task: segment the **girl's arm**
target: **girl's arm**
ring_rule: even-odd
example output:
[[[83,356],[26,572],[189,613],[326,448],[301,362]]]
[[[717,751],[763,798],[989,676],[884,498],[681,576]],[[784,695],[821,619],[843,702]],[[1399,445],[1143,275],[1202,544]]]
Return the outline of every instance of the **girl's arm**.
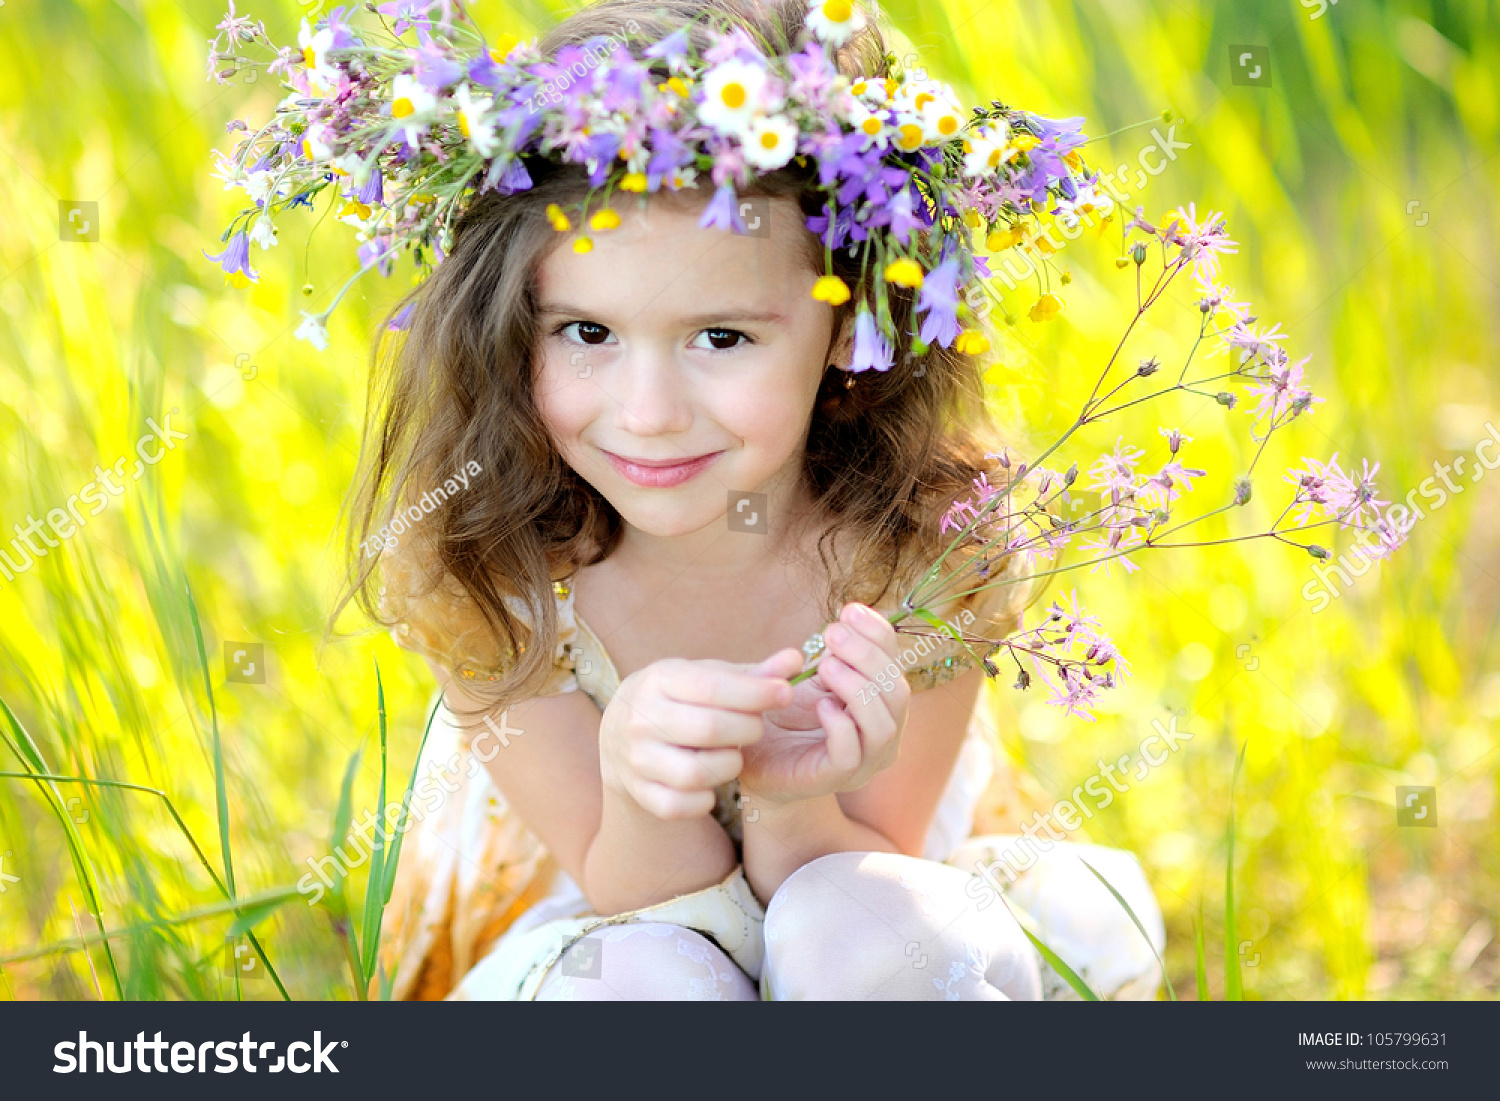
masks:
[[[744,861],[746,876],[758,897],[765,903],[790,873],[820,856],[843,851],[883,851],[921,857],[936,808],[955,766],[982,681],[982,673],[975,668],[937,687],[912,694],[896,762],[858,789],[800,799],[773,800],[748,792],[745,810]]]
[[[720,882],[735,866],[734,846],[720,825],[708,813],[689,818],[664,819],[644,809],[626,793],[602,783],[599,752],[600,710],[584,692],[577,691],[525,701],[489,718],[506,736],[501,744],[483,716],[458,719],[476,742],[483,737],[487,771],[508,803],[579,886],[595,911],[607,915],[645,906]],[[455,713],[483,706],[430,657],[428,662],[444,691],[445,700]]]

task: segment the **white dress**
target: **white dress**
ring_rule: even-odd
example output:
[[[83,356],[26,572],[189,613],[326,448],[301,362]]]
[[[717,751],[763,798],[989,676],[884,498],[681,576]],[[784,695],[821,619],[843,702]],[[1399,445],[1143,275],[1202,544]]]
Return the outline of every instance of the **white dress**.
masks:
[[[448,795],[426,814],[414,798],[416,825],[406,837],[381,956],[398,997],[506,1000],[533,998],[548,970],[572,942],[602,926],[638,921],[675,924],[698,930],[724,950],[751,979],[759,979],[764,950],[761,934],[764,911],[738,868],[723,883],[652,907],[604,918],[592,912],[580,889],[509,809],[446,706],[439,704],[418,771]],[[977,808],[996,776],[996,734],[982,695],[927,835],[924,857],[973,872],[976,880],[993,886],[1045,942],[1101,994],[1118,998],[1154,997],[1158,979],[1156,957],[1110,894],[1077,858],[1081,853],[1128,900],[1160,951],[1165,942],[1161,914],[1135,856],[1122,850],[1054,841],[1043,854],[1011,833],[971,837]],[[560,631],[553,678],[546,695],[583,690],[603,711],[619,684],[618,673],[598,638],[577,613],[569,581],[554,583]],[[459,666],[466,632],[461,595],[449,589],[423,609],[395,605],[382,589],[382,607],[402,621],[392,632],[398,643]],[[930,687],[973,666],[955,644],[929,651],[906,671],[914,690]],[[737,781],[720,787],[715,815],[738,844],[741,839]],[[1061,977],[1043,964],[1044,997],[1075,997]],[[988,866],[1006,870],[1007,883],[981,871]]]

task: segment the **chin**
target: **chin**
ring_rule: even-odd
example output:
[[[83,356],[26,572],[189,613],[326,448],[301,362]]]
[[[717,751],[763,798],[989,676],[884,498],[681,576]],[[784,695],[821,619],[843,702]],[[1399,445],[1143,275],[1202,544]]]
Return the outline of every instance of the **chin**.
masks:
[[[662,538],[678,537],[692,534],[712,524],[724,522],[725,508],[724,498],[716,497],[710,502],[702,494],[684,495],[678,500],[661,499],[649,502],[633,495],[624,500],[606,493],[606,498],[615,508],[625,522],[643,533]]]

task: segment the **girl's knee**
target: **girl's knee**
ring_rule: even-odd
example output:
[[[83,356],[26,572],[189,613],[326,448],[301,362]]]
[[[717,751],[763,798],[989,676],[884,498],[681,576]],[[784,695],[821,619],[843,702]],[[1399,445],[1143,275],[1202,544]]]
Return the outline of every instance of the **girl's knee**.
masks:
[[[784,882],[767,907],[765,926],[767,987],[774,999],[940,999],[966,987],[966,997],[1037,997],[1040,991],[1035,963],[1023,935],[1008,915],[980,915],[963,889],[970,877],[944,865],[898,853],[834,853],[804,865]]]
[[[574,942],[553,965],[538,991],[537,1000],[759,1000],[754,984],[721,949],[692,929],[664,923],[626,923],[597,929]]]

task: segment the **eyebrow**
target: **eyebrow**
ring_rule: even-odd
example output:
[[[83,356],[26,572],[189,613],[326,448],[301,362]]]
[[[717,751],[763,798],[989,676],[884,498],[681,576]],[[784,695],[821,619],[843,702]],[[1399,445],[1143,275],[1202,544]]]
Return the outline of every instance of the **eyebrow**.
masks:
[[[745,309],[728,309],[679,319],[683,323],[694,326],[706,326],[712,323],[727,322],[786,322],[786,315],[780,312]],[[563,315],[579,317],[597,316],[594,311],[566,303],[544,303],[539,310],[542,316]]]

